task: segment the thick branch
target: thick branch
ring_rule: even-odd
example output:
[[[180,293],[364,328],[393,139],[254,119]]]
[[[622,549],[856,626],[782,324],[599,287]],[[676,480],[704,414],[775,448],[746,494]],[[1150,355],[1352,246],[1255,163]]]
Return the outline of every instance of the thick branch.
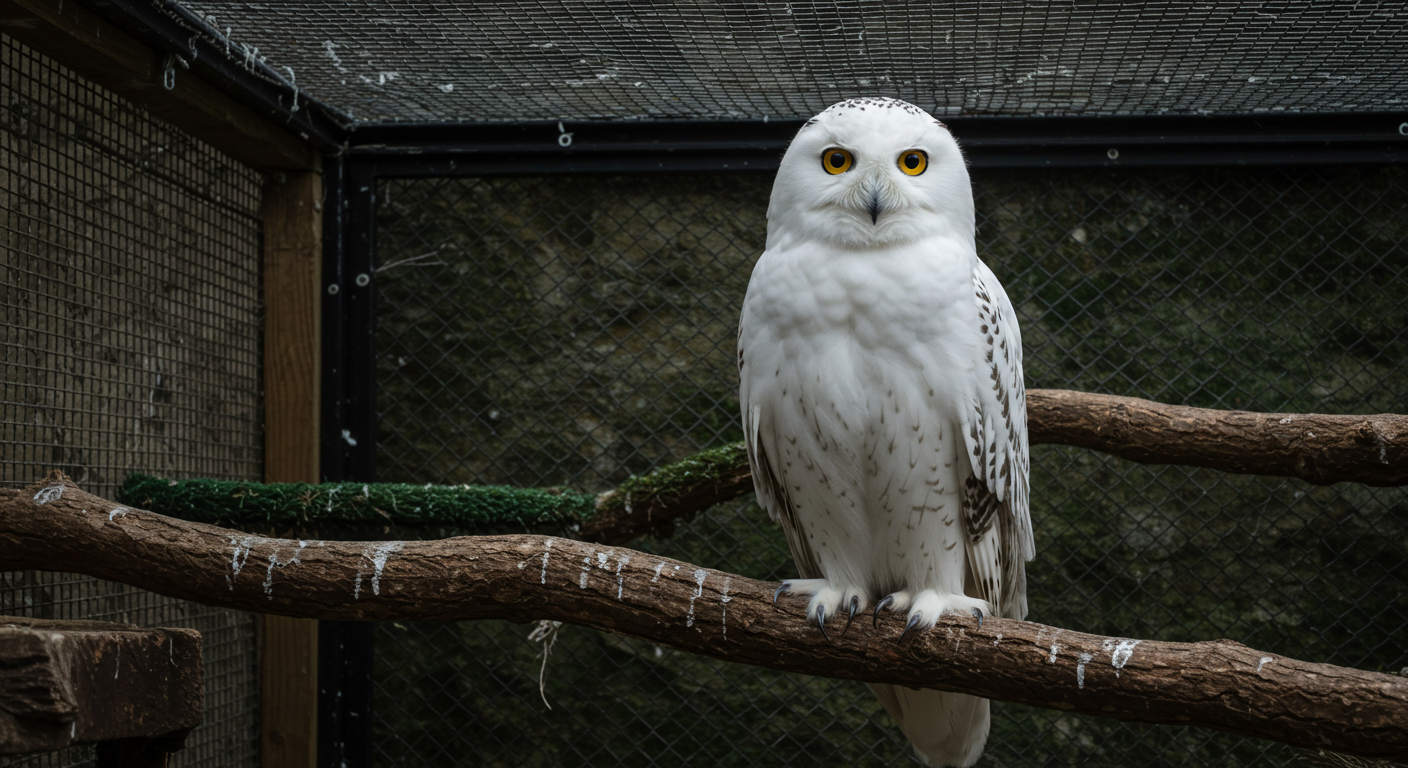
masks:
[[[1350,416],[1314,414],[1275,414],[1196,408],[1164,404],[1142,399],[1062,390],[1033,390],[1028,393],[1029,434],[1033,444],[1061,444],[1094,449],[1141,463],[1199,466],[1235,473],[1295,477],[1321,486],[1346,481],[1376,486],[1408,485],[1408,416],[1389,414]]]
[[[416,542],[335,542],[268,539],[117,506],[52,478],[23,491],[0,490],[0,569],[69,570],[124,582],[179,598],[245,610],[324,619],[371,620],[553,619],[631,636],[716,658],[808,674],[947,689],[1013,702],[1134,721],[1201,726],[1313,748],[1401,760],[1408,756],[1408,679],[1265,654],[1226,640],[1191,644],[1107,638],[1011,620],[948,617],[935,629],[899,641],[901,618],[887,614],[875,629],[860,621],[843,635],[835,624],[830,643],[806,623],[802,602],[788,597],[774,605],[772,585],[644,553],[563,539],[528,535],[461,538]]]

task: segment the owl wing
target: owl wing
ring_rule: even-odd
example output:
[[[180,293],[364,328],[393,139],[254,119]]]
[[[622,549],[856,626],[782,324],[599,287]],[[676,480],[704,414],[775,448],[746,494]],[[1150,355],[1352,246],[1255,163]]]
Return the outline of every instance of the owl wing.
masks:
[[[759,432],[762,420],[762,409],[758,404],[749,402],[745,396],[743,401],[745,425],[745,444],[755,487],[759,502],[768,512],[770,516],[783,530],[799,574],[803,578],[823,578],[822,570],[805,537],[798,521],[784,480],[773,464],[764,444],[774,441],[761,439]]]
[[[773,420],[765,418],[763,401],[768,398],[755,384],[753,375],[760,361],[772,360],[769,353],[775,354],[780,351],[776,346],[756,337],[756,321],[746,298],[740,318],[737,351],[737,360],[740,382],[739,392],[746,449],[758,503],[768,511],[770,518],[782,528],[800,576],[804,578],[822,578],[821,568],[802,531],[785,479],[770,450],[779,446]],[[756,272],[750,284],[750,297],[758,276]],[[752,345],[754,349],[745,349],[745,344]]]
[[[1029,508],[1029,449],[1020,333],[1012,304],[998,280],[984,263],[975,259],[974,279],[978,360],[969,404],[963,413],[962,432],[973,472],[965,483],[963,517],[968,538],[968,563],[981,597],[992,603],[1000,615],[1021,619],[1027,615],[1025,563],[1035,555]]]

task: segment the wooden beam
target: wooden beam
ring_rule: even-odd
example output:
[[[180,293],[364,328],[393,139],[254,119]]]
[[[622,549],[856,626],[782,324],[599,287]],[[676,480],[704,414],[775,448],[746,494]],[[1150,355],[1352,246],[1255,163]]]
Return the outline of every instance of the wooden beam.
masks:
[[[320,311],[322,188],[320,175],[312,172],[272,173],[263,191],[265,345],[264,349],[265,409],[265,476],[267,482],[315,482],[319,481]],[[318,621],[276,616],[264,616],[261,670],[262,761],[265,768],[314,768],[316,759],[317,719]]]
[[[266,482],[319,482],[320,314],[322,185],[320,175],[312,172],[272,173],[263,190],[262,206],[264,267],[263,271],[264,319],[265,448]]]
[[[174,89],[167,90],[163,84],[164,58],[75,2],[55,2],[51,0],[0,0],[0,31],[84,77],[145,108],[149,112],[258,170],[306,170],[314,168],[320,156],[307,143],[258,115],[220,90],[177,66]]]
[[[275,615],[264,615],[261,647],[261,763],[264,768],[315,768],[317,753],[318,620]]]
[[[188,732],[203,720],[203,671],[200,633],[190,629],[147,628],[93,621],[61,621],[0,616],[0,755],[54,751],[75,744],[137,739],[126,746],[141,744],[162,752],[179,751]]]

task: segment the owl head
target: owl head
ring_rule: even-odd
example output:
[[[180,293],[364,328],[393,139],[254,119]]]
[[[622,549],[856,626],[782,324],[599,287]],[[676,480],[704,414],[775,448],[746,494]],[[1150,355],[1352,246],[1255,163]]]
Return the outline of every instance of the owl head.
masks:
[[[810,240],[848,248],[884,247],[943,234],[973,240],[974,213],[970,181],[960,148],[945,126],[922,109],[898,99],[866,98],[838,102],[808,121],[794,138],[783,158],[776,177],[768,211],[768,248]]]

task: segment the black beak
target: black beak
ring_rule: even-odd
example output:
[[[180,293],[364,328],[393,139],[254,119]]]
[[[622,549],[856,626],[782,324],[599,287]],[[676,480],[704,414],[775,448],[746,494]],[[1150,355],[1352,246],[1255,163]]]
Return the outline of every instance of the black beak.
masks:
[[[872,224],[878,223],[878,217],[881,211],[881,207],[880,194],[879,190],[873,190],[869,199],[868,211],[872,219]]]

